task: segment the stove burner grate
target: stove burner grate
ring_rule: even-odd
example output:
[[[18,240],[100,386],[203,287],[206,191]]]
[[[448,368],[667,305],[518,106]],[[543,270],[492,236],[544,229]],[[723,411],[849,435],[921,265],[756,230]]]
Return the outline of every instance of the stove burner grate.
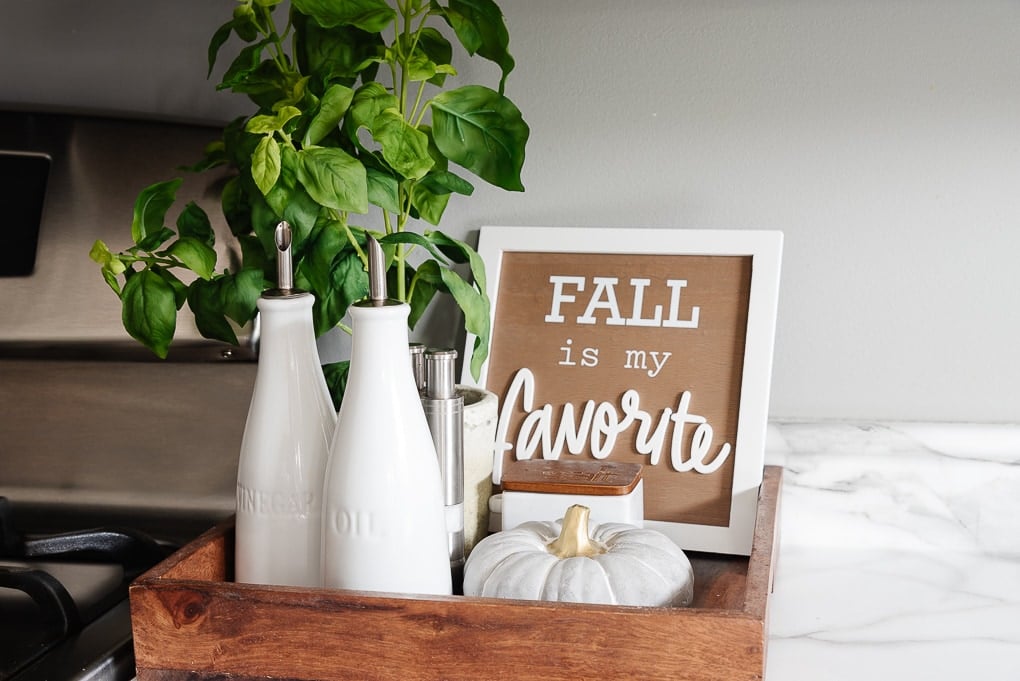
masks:
[[[134,578],[169,555],[173,547],[160,544],[147,535],[127,529],[106,528],[40,536],[21,534],[16,530],[12,506],[6,498],[0,496],[0,637],[5,643],[0,649],[0,681],[38,678],[44,668],[50,678],[81,678],[81,669],[112,667],[125,668],[124,657],[130,654],[130,616],[127,600],[128,586]],[[71,664],[77,671],[61,669],[60,664]]]

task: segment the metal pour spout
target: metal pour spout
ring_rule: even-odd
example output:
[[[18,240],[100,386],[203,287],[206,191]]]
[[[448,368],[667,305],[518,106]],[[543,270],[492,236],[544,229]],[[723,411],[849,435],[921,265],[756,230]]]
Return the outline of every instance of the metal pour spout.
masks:
[[[291,247],[293,236],[290,224],[282,220],[276,227],[274,238],[277,251],[277,268],[278,288],[285,293],[293,290],[293,271]]]
[[[381,246],[374,237],[368,236],[367,242],[368,250],[369,297],[372,304],[380,307],[386,303],[387,295],[385,256]]]

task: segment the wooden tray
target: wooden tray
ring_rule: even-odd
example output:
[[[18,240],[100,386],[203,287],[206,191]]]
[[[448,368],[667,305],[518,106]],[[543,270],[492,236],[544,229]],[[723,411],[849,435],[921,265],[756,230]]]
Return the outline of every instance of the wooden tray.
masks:
[[[695,598],[692,608],[643,608],[460,597],[429,597],[232,583],[233,523],[215,527],[136,580],[130,592],[138,681],[198,679],[259,679],[456,680],[521,679],[574,681],[578,679],[709,680],[728,681],[763,678],[767,639],[767,609],[777,546],[777,524],[782,468],[767,466],[760,492],[753,549],[750,558],[690,553],[695,572]]]

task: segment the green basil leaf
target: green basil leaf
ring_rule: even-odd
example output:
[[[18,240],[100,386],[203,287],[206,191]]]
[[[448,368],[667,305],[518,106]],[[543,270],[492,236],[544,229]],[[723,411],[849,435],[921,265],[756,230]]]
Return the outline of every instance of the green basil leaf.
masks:
[[[458,264],[468,262],[470,273],[478,288],[482,291],[487,291],[487,279],[484,261],[474,248],[464,242],[449,236],[437,229],[428,233],[426,238],[444,253],[449,259]]]
[[[101,271],[105,282],[114,292],[118,297],[122,297],[122,291],[116,274],[108,268],[103,268]]]
[[[258,37],[258,26],[254,11],[249,4],[236,5],[233,11],[233,26],[235,31],[240,38],[246,42],[250,42],[254,40]]]
[[[336,148],[314,148],[302,150],[299,154],[301,162],[297,165],[297,176],[312,198],[322,205],[339,211],[363,213],[368,212],[367,180],[365,167],[355,158]]]
[[[442,278],[441,273],[442,268],[438,262],[434,260],[425,260],[417,269],[414,276],[416,286],[422,282],[429,284],[438,290],[446,291]]]
[[[508,50],[509,36],[501,10],[493,0],[450,0],[449,7],[442,13],[469,54],[477,54],[497,64],[501,69],[502,74],[499,85],[499,93],[503,94],[506,78],[516,65]]]
[[[170,286],[174,293],[175,308],[179,310],[182,308],[186,300],[188,288],[182,281],[169,270],[161,267],[153,267],[150,269],[163,279]]]
[[[139,245],[151,235],[160,232],[164,229],[166,214],[176,197],[176,193],[182,183],[182,179],[177,178],[172,180],[156,183],[142,190],[136,200],[134,205],[131,229],[132,237],[135,244]]]
[[[475,335],[470,364],[471,373],[475,380],[479,380],[481,367],[487,358],[490,339],[490,303],[486,294],[467,282],[454,270],[442,268],[441,273],[444,283],[464,314],[465,329]]]
[[[436,193],[423,183],[415,183],[412,187],[410,193],[411,204],[416,214],[412,216],[423,219],[430,224],[438,226],[450,198],[450,192],[442,192]]]
[[[106,270],[116,275],[123,273],[127,267],[124,264],[108,247],[102,240],[96,240],[89,252],[90,258]]]
[[[405,73],[408,81],[412,82],[429,81],[434,78],[437,72],[437,65],[422,54],[417,52],[408,59]]]
[[[381,146],[384,159],[394,170],[405,178],[418,179],[424,176],[434,163],[428,152],[429,139],[425,134],[407,123],[397,109],[387,109],[379,114],[373,121],[371,127],[371,135]]]
[[[481,46],[483,41],[477,26],[468,17],[457,11],[449,7],[443,9],[442,15],[448,24],[453,28],[458,39],[469,55],[475,55]]]
[[[492,184],[507,190],[524,191],[520,177],[525,155],[525,148],[530,131],[519,110],[509,99],[485,86],[467,86],[441,93],[432,100],[433,116],[433,135],[436,145],[445,156]]]
[[[341,362],[326,364],[322,366],[324,375],[333,403],[334,409],[339,410],[346,388],[349,372],[350,361],[346,360]]]
[[[340,293],[345,302],[344,311],[351,304],[366,297],[369,292],[369,283],[368,274],[363,262],[354,250],[350,248],[334,260],[332,275],[334,289]]]
[[[400,213],[399,198],[399,181],[391,175],[375,168],[367,167],[367,174],[368,202],[392,213]]]
[[[121,289],[118,279],[118,275],[123,274],[127,269],[124,263],[120,260],[118,256],[112,253],[104,242],[100,240],[96,240],[90,250],[89,255],[91,259],[101,266],[101,273],[108,286],[120,297],[121,295]]]
[[[272,209],[276,216],[282,217],[289,203],[293,200],[295,191],[299,189],[299,183],[297,177],[297,167],[300,162],[297,152],[287,144],[281,147],[280,166],[280,172],[275,184],[264,196],[266,202]]]
[[[380,113],[387,109],[399,107],[397,98],[378,82],[371,82],[364,85],[356,91],[350,109],[350,114],[348,118],[352,127],[348,132],[353,137],[359,127],[371,128],[371,124]]]
[[[292,12],[291,16],[295,31],[295,50],[301,72],[314,76],[316,92],[323,92],[330,83],[339,82],[352,87],[359,74],[367,82],[374,79],[379,65],[371,60],[382,53],[385,44],[380,33],[363,31],[353,26],[345,26],[326,29],[299,12]]]
[[[208,214],[193,201],[187,204],[177,219],[177,225],[179,236],[194,238],[210,246],[215,245],[215,235]]]
[[[261,270],[244,269],[237,273],[224,275],[221,279],[221,294],[222,308],[225,314],[239,325],[243,325],[253,319],[257,310],[257,301],[263,291],[263,274]]]
[[[276,116],[270,115],[258,115],[253,117],[245,124],[245,131],[252,134],[261,135],[265,135],[270,134],[279,128],[276,124]]]
[[[163,226],[159,231],[153,232],[149,234],[137,244],[139,250],[147,252],[154,252],[161,246],[170,239],[178,235],[172,230]]]
[[[368,294],[368,276],[360,259],[352,249],[340,254],[333,263],[330,274],[330,285],[322,297],[317,296],[313,308],[313,319],[316,336],[321,335],[334,327],[344,318],[350,305]]]
[[[218,90],[233,89],[244,86],[251,76],[257,72],[262,62],[262,53],[264,48],[272,42],[269,38],[247,46],[240,51],[226,71],[217,87]]]
[[[420,49],[414,35],[401,33],[393,47],[400,56],[393,55],[393,58],[406,64],[404,71],[405,78],[411,82],[430,81],[437,74],[437,65],[424,50]]]
[[[257,115],[252,117],[245,125],[245,131],[254,134],[269,134],[283,130],[286,124],[292,119],[301,115],[301,111],[294,106],[286,105],[278,110],[274,115]]]
[[[151,350],[161,358],[165,358],[175,332],[177,307],[173,287],[157,273],[147,269],[130,276],[124,286],[122,298],[122,323],[129,334]]]
[[[413,285],[409,287],[410,295],[407,302],[410,308],[408,320],[408,328],[413,330],[436,294],[437,290],[437,284],[441,282],[440,268],[437,262],[433,260],[426,260],[416,270],[411,272],[410,280]]]
[[[283,215],[275,210],[259,192],[255,191],[249,200],[253,230],[260,242],[265,253],[274,259],[276,250],[275,241],[275,230]]]
[[[448,69],[442,68],[450,66],[453,56],[453,48],[449,41],[437,30],[431,27],[426,27],[419,33],[418,47],[436,67],[436,73],[427,81],[440,87],[444,84]]]
[[[238,341],[234,330],[224,315],[221,290],[224,278],[217,278],[209,281],[199,280],[192,283],[188,294],[187,301],[195,319],[196,326],[203,337],[226,342],[237,345]]]
[[[235,176],[230,178],[224,185],[221,196],[221,209],[232,234],[236,236],[250,234],[252,230],[251,209],[241,185],[239,178]]]
[[[170,246],[167,253],[181,261],[186,267],[194,272],[202,279],[209,280],[214,270],[217,258],[216,252],[208,244],[201,240],[193,237],[181,237]]]
[[[334,84],[327,89],[320,101],[318,111],[313,118],[305,134],[302,144],[306,147],[317,144],[329,134],[338,128],[340,122],[350,106],[355,92],[350,88],[343,85]]]
[[[300,89],[301,81],[294,81],[289,74],[282,73],[274,60],[266,59],[255,68],[242,74],[229,84],[229,89],[236,93],[246,94],[260,109],[270,109],[283,100],[292,104],[299,95],[296,91]]]
[[[219,51],[222,46],[229,38],[234,26],[234,21],[231,20],[219,27],[214,33],[210,41],[207,51],[208,67],[207,78],[211,77]]]
[[[282,146],[281,173],[275,185],[264,198],[278,220],[283,219],[289,222],[293,230],[294,252],[299,254],[305,241],[316,227],[322,208],[308,193],[297,179],[297,167],[300,162],[298,154],[291,146]],[[275,234],[275,221],[271,226]]]
[[[447,170],[440,170],[432,169],[425,177],[420,180],[419,184],[430,191],[436,194],[451,193],[456,193],[469,196],[473,193],[474,187],[470,182]]]
[[[307,239],[315,227],[323,211],[320,205],[301,187],[296,187],[290,202],[286,206],[283,215],[283,219],[290,223],[293,229],[294,252],[300,253],[304,247]]]
[[[273,136],[267,134],[260,141],[253,154],[251,171],[253,180],[263,195],[267,195],[276,183],[281,171],[281,155],[280,146]]]
[[[299,275],[308,281],[308,289],[320,299],[329,289],[332,283],[331,277],[334,259],[347,245],[347,239],[339,222],[331,221],[319,225],[310,237],[304,254],[297,266],[295,275]]]
[[[89,253],[90,258],[98,264],[105,267],[113,255],[108,246],[101,240],[96,240],[90,250]]]
[[[323,27],[328,28],[337,26],[352,25],[369,32],[381,32],[396,19],[396,13],[385,0],[346,0],[340,3],[333,0],[292,0],[292,6],[300,12],[313,18]]]
[[[262,245],[258,238],[253,235],[250,234],[237,237],[241,250],[242,268],[259,270],[264,272],[267,264],[270,262]]]
[[[445,255],[427,238],[419,233],[407,231],[395,232],[383,236],[378,239],[381,246],[388,247],[399,243],[416,245],[425,249],[443,265],[450,265],[451,263]]]

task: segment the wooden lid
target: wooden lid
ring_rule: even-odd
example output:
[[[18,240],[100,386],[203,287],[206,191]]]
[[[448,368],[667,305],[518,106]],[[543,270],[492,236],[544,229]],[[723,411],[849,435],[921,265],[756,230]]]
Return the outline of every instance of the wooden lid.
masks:
[[[554,460],[534,459],[508,462],[504,469],[501,481],[503,491],[511,491],[599,496],[619,496],[628,494],[634,490],[641,478],[642,464],[589,460]]]

